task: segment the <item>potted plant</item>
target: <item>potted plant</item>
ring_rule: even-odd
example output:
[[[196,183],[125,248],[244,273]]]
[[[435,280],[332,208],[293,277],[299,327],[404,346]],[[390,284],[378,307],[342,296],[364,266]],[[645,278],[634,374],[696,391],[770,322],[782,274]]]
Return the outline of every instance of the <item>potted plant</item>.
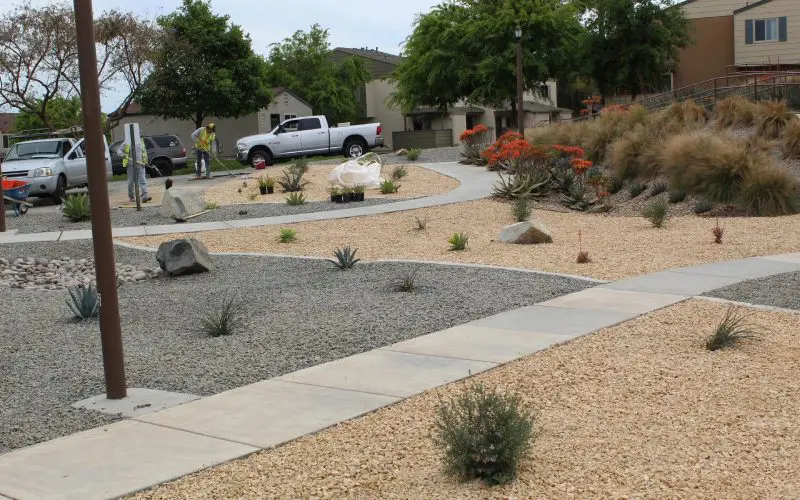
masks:
[[[265,183],[267,194],[273,194],[274,192],[274,187],[275,181],[271,177],[267,176],[265,180]]]
[[[343,201],[346,203],[353,201],[353,189],[351,188],[345,187],[343,190]]]
[[[261,195],[266,195],[267,193],[267,180],[264,176],[260,176],[258,180],[259,190]]]
[[[338,186],[332,186],[328,190],[330,194],[330,201],[336,203],[342,203],[342,196],[341,191]]]
[[[358,184],[354,186],[353,191],[353,201],[362,202],[364,201],[365,190],[365,186],[360,184]]]

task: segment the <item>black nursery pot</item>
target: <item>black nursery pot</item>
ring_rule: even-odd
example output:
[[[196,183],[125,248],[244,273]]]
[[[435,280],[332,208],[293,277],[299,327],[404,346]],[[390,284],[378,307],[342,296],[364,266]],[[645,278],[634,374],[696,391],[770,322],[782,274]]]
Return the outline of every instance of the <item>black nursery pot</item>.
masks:
[[[273,194],[274,192],[274,186],[272,187],[268,187],[266,188],[267,194]]]
[[[365,198],[364,197],[365,193],[361,192],[362,193],[354,193],[353,197],[354,196],[355,197],[354,201],[361,202],[363,202]]]
[[[343,195],[339,194],[332,197],[334,202],[337,203],[343,203]]]
[[[344,197],[344,202],[347,203],[353,201],[353,194],[351,193],[347,193],[343,195]]]
[[[267,193],[268,188],[265,186],[259,186],[260,194],[262,195],[266,195]]]

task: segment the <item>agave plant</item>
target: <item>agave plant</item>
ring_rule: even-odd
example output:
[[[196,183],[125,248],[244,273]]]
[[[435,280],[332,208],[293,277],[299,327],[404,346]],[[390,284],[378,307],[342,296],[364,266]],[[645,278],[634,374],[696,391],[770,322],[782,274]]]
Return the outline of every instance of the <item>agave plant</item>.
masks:
[[[286,199],[286,203],[293,206],[306,204],[306,198],[302,193],[298,192],[291,192]]]
[[[380,192],[383,194],[390,194],[397,193],[400,186],[395,181],[387,179],[388,180],[383,180],[380,184]]]
[[[304,170],[294,166],[282,172],[282,177],[277,181],[284,192],[297,192],[302,190],[309,183],[303,180]]]
[[[590,198],[590,192],[580,183],[576,183],[571,188],[569,192],[561,196],[561,203],[566,206],[574,210],[581,211],[585,211],[592,207],[596,203],[595,199]]]
[[[236,294],[227,294],[226,292],[221,303],[216,309],[212,308],[201,320],[200,331],[204,334],[211,337],[219,337],[232,335],[243,323],[243,302],[239,301]]]
[[[334,266],[340,270],[345,270],[352,269],[356,263],[360,261],[360,259],[354,258],[358,249],[352,249],[348,246],[341,248],[337,248],[334,253],[336,260],[328,259]]]
[[[563,194],[568,195],[571,191],[577,180],[577,177],[573,169],[556,167],[552,172],[552,185],[554,189]]]
[[[62,210],[63,215],[73,222],[77,222],[89,220],[91,216],[90,200],[86,193],[68,195],[63,201]]]
[[[448,242],[451,246],[450,250],[457,251],[461,251],[465,250],[469,239],[468,235],[462,232],[455,233],[448,240]]]
[[[97,316],[99,312],[100,302],[97,291],[90,283],[88,286],[80,285],[67,288],[71,299],[66,302],[76,319],[83,320]]]
[[[493,196],[500,198],[514,199],[523,198],[538,198],[546,196],[551,180],[549,173],[545,177],[531,174],[519,174],[506,176],[499,174],[499,182],[493,186]]]

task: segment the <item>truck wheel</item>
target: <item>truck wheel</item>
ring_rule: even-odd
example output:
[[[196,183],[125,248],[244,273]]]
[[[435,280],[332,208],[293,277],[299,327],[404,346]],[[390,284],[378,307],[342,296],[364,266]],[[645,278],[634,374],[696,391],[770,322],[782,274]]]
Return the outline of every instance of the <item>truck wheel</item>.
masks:
[[[361,139],[349,139],[345,144],[343,149],[345,157],[352,158],[356,158],[361,156],[367,152],[367,146],[366,142]]]
[[[58,178],[56,187],[52,194],[53,200],[55,205],[61,205],[66,195],[66,178],[62,173]]]
[[[271,166],[273,158],[271,153],[267,150],[258,148],[260,149],[254,149],[250,154],[250,159],[249,163],[252,168],[255,168],[257,164],[263,161],[267,166]]]
[[[172,162],[164,158],[160,158],[153,161],[152,166],[157,170],[161,177],[167,177],[172,175],[173,171],[173,166]]]

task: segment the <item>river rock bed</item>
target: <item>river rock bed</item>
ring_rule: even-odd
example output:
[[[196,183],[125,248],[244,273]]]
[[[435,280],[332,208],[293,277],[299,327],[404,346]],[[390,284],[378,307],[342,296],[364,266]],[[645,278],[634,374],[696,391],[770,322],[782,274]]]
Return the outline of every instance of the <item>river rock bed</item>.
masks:
[[[17,258],[12,261],[0,257],[0,286],[30,290],[63,290],[70,286],[96,284],[94,258],[77,259],[68,257],[53,259],[28,257],[26,258]],[[118,285],[147,280],[162,274],[162,270],[158,267],[152,268],[123,264],[116,264]]]

